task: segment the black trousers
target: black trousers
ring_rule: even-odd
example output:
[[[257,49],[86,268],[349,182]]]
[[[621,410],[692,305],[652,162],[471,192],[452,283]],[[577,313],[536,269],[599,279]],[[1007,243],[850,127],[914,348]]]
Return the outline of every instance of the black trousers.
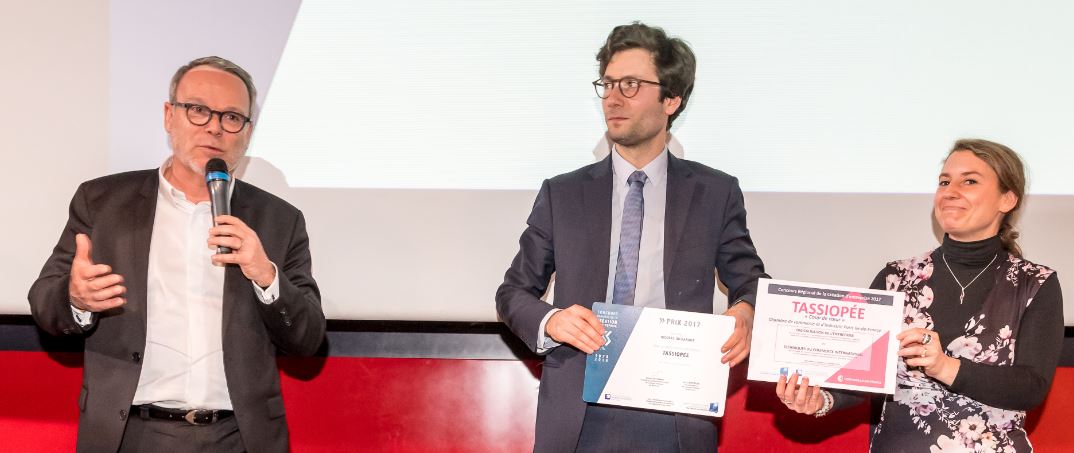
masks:
[[[184,421],[171,421],[142,417],[135,411],[128,419],[119,452],[184,453],[244,453],[245,451],[236,420],[234,416],[206,425],[192,425]]]
[[[577,448],[575,453],[604,453],[617,452],[660,453],[679,453],[678,437],[675,418],[672,414],[625,408],[590,404],[587,408]]]

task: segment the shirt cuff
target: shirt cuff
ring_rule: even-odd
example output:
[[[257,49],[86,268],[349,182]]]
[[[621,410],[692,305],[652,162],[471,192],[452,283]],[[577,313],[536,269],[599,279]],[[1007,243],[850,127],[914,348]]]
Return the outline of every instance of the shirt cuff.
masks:
[[[82,310],[76,307],[72,304],[70,305],[72,312],[74,318],[76,322],[80,327],[84,328],[88,327],[93,324],[94,320],[94,315],[91,311]]]
[[[750,307],[755,308],[755,303],[749,300],[745,299],[738,299],[738,300],[728,306],[728,310],[736,305],[743,303],[750,306]]]
[[[562,309],[553,309],[547,313],[541,321],[539,325],[536,353],[540,355],[547,354],[552,349],[561,345],[560,343],[556,342],[549,337],[545,331],[546,325],[551,316],[560,311]]]
[[[263,289],[255,282],[251,280],[251,283],[259,300],[266,305],[274,303],[279,297],[279,285],[280,273],[276,264],[270,261],[275,271],[275,276],[272,282],[268,287]]]

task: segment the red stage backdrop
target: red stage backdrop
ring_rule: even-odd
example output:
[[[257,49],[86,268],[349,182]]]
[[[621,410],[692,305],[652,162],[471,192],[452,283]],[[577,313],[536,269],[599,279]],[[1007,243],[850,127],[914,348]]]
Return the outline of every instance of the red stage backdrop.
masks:
[[[282,382],[293,451],[299,452],[526,452],[532,447],[539,362],[529,361],[329,357],[325,358],[281,358]],[[81,353],[0,352],[0,443],[4,452],[68,452],[74,449],[77,419],[76,401],[81,379]],[[868,442],[868,407],[864,407],[820,419],[788,413],[773,395],[772,384],[746,383],[742,367],[733,376],[726,414],[720,426],[720,451],[726,453],[866,451]],[[1048,401],[1030,416],[1030,437],[1038,453],[1069,451],[1074,447],[1074,431],[1067,425],[1074,412],[1074,368],[1059,368]]]

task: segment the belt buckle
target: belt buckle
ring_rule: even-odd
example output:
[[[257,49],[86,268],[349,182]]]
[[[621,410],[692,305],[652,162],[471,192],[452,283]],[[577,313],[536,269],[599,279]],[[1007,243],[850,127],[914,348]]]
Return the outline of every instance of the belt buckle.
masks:
[[[197,410],[195,408],[194,410],[190,410],[185,414],[183,418],[192,425],[202,425],[206,423],[199,423],[196,418],[196,414]]]

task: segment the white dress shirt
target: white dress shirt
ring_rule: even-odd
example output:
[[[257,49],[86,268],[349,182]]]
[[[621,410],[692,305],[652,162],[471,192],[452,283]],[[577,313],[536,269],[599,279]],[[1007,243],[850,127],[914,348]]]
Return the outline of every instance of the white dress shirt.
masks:
[[[665,308],[663,256],[664,252],[664,225],[667,191],[668,148],[665,148],[662,152],[642,169],[648,179],[643,188],[644,210],[635,293],[635,306],[658,308]],[[611,157],[613,176],[611,233],[610,237],[608,282],[605,302],[612,301],[617,263],[624,205],[629,188],[628,178],[637,169],[619,154],[617,148],[613,147]],[[542,337],[538,342],[537,354],[543,354],[560,345],[548,336],[544,329],[549,318],[560,309],[556,309],[549,312],[541,321],[538,332]]]
[[[211,258],[216,251],[208,247],[208,230],[213,224],[210,202],[193,203],[164,177],[165,170],[173,163],[169,158],[159,170],[159,186],[149,256],[147,287],[147,335],[140,376],[133,404],[154,404],[165,407],[187,409],[233,409],[227,388],[222,352],[222,316],[225,267],[212,265]],[[277,269],[277,276],[266,290],[251,282],[253,290],[263,303],[271,303],[279,297],[279,277]],[[92,322],[93,316],[72,307],[77,321],[84,325]],[[235,188],[233,179],[228,193]]]

